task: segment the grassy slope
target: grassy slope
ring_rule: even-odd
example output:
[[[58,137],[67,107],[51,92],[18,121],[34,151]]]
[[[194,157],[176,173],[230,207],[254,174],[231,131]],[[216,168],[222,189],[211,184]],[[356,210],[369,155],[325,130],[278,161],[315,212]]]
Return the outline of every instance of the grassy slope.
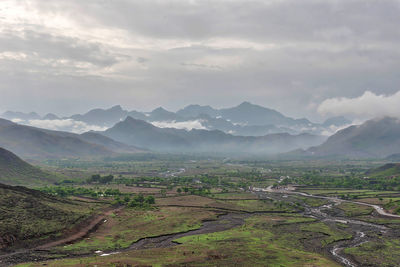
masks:
[[[95,212],[97,205],[91,204],[74,202],[69,200],[57,198],[40,192],[23,187],[16,187],[0,184],[0,249],[3,248],[17,247],[21,245],[26,246],[39,239],[43,240],[47,238],[59,236],[61,232],[72,227],[76,224],[82,222]]]
[[[386,164],[378,168],[374,169],[373,169],[367,172],[367,175],[371,177],[389,177],[393,176],[397,177],[400,176],[400,163],[388,163],[390,164]]]
[[[51,175],[33,166],[22,160],[10,151],[0,148],[0,182],[3,183],[17,185],[38,185],[53,182],[57,179],[54,175]]]

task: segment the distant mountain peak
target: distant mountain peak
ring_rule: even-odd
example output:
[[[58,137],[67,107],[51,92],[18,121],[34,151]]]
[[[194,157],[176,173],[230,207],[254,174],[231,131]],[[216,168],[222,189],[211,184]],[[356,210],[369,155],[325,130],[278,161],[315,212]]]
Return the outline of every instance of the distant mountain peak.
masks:
[[[237,106],[255,106],[257,105],[250,103],[252,102],[246,101],[243,102]]]
[[[155,127],[152,124],[145,121],[144,120],[136,119],[130,116],[127,116],[124,120],[116,124],[119,125],[131,125],[129,126],[135,125],[139,125],[144,126]]]
[[[56,115],[52,113],[50,113],[46,114],[43,118],[45,120],[56,120],[60,118]]]
[[[114,111],[123,111],[123,108],[119,105],[114,105],[116,106],[112,106],[109,110]]]
[[[153,112],[169,112],[169,111],[160,106],[160,107],[157,108],[152,111]]]
[[[133,118],[134,117],[128,116],[121,122],[132,123],[137,122],[141,121],[141,120]]]
[[[198,107],[205,108],[213,108],[209,105],[203,105],[195,104],[191,104],[186,106],[185,105],[184,109],[189,108],[200,108]]]
[[[235,109],[253,110],[262,110],[270,112],[275,112],[281,114],[281,113],[273,109],[262,106],[255,104],[252,103],[247,101],[245,101],[243,102],[237,106],[232,108],[229,108],[230,110]]]

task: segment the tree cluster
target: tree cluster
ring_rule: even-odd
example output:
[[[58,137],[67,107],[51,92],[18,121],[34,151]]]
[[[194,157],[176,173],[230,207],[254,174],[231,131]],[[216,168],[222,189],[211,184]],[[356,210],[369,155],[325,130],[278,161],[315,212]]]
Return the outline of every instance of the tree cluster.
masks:
[[[112,182],[114,178],[114,176],[112,175],[102,176],[98,174],[94,174],[96,175],[93,175],[88,179],[87,180],[88,183],[94,183],[107,184]]]

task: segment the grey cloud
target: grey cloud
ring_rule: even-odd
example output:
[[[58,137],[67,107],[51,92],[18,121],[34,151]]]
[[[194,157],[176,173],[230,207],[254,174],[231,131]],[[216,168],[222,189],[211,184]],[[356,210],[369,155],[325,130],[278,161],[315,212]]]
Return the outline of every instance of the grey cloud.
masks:
[[[149,59],[142,57],[137,57],[137,59],[136,59],[138,63],[144,63],[148,61],[149,61]]]
[[[348,115],[355,116],[363,118],[368,119],[379,116],[385,116],[400,117],[400,91],[399,91],[392,95],[377,95],[371,92],[367,91],[360,96],[353,98],[347,98],[343,97],[339,98],[332,98],[324,100],[318,107],[318,111],[321,113],[325,113],[337,115]]]
[[[71,31],[67,34],[60,28],[29,23],[29,18],[0,26],[0,91],[2,95],[0,105],[4,109],[29,111],[34,110],[45,113],[52,111],[60,114],[82,112],[90,108],[120,104],[130,109],[149,110],[160,105],[173,110],[191,103],[208,104],[218,107],[237,104],[245,100],[277,109],[290,116],[297,117],[308,116],[319,119],[316,109],[324,99],[342,97],[355,98],[368,89],[376,94],[393,94],[399,90],[400,78],[400,22],[398,18],[400,1],[394,0],[330,0],[212,1],[101,1],[95,0],[79,1],[75,0],[41,1],[30,1],[30,7],[46,18],[56,16],[72,21]],[[7,51],[16,52],[15,56],[1,53]],[[69,60],[64,65],[60,63],[62,59]],[[26,58],[17,53],[26,53]]]
[[[334,0],[328,1],[314,0],[292,1],[287,0],[277,1],[181,1],[157,1],[153,0],[145,1],[130,1],[126,0],[106,1],[89,0],[84,2],[76,1],[60,1],[49,3],[41,1],[36,1],[41,8],[56,12],[65,10],[82,21],[87,22],[90,15],[90,23],[99,23],[158,38],[184,38],[200,39],[218,37],[237,37],[261,40],[282,41],[336,40],[341,41],[351,38],[362,40],[399,40],[400,34],[396,29],[400,7],[399,0]]]
[[[118,62],[119,55],[112,54],[107,51],[98,44],[90,43],[90,40],[81,40],[73,38],[30,30],[25,30],[22,34],[10,31],[4,33],[0,36],[1,50],[5,51],[22,52],[31,55],[35,55],[43,59],[68,59],[80,62],[86,62],[103,67],[112,65]]]

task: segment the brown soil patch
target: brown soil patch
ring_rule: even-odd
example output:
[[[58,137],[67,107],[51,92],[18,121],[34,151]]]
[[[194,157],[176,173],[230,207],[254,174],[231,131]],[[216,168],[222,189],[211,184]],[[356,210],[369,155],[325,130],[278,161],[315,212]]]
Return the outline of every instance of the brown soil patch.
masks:
[[[88,223],[85,227],[81,228],[76,232],[75,233],[76,229],[73,229],[74,233],[72,233],[66,237],[62,239],[51,242],[40,246],[35,249],[46,249],[60,245],[73,242],[84,237],[89,234],[90,230],[91,231],[104,221],[106,217],[110,215],[115,212],[116,212],[123,208],[120,207],[120,208],[108,210],[102,214],[95,217],[89,222]]]

